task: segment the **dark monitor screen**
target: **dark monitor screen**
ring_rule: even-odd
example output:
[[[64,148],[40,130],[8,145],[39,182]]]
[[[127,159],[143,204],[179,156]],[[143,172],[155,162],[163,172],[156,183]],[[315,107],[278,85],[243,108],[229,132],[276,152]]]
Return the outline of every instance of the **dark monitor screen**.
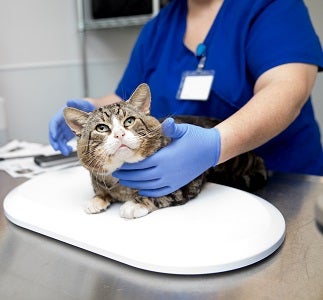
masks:
[[[101,19],[110,18],[132,16],[153,14],[152,0],[117,0],[119,1],[113,0],[91,0],[91,7],[92,15],[93,19]]]

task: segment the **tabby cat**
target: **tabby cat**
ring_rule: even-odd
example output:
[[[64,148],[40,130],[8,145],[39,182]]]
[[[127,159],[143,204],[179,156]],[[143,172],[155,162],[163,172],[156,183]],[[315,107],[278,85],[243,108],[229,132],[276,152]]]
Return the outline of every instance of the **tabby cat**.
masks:
[[[118,168],[125,162],[137,162],[151,155],[169,143],[170,139],[163,135],[160,121],[149,115],[151,98],[148,85],[141,84],[127,101],[101,107],[90,113],[84,112],[74,108],[65,108],[64,115],[68,125],[77,137],[77,151],[80,161],[85,168],[89,170],[95,195],[88,203],[85,209],[86,213],[98,213],[107,209],[112,202],[125,202],[120,209],[121,217],[133,219],[144,216],[157,209],[182,204],[195,197],[199,194],[203,185],[207,181],[219,183],[250,191],[262,187],[267,180],[267,173],[262,159],[251,152],[246,153],[208,170],[204,173],[180,189],[166,196],[153,198],[140,196],[136,190],[121,186],[111,173]],[[216,119],[192,116],[175,117],[176,122],[184,122],[210,128],[219,123]]]

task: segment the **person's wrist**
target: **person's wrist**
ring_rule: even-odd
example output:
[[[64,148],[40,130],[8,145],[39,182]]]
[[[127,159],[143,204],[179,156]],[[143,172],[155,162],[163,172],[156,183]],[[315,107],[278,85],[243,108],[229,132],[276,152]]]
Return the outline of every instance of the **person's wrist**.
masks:
[[[94,105],[95,109],[99,107],[100,107],[99,102],[100,102],[99,99],[95,98],[85,98],[83,99],[89,102],[93,105]]]
[[[221,136],[219,131],[215,126],[214,128],[210,128],[211,132],[212,144],[211,142],[212,148],[211,150],[213,154],[213,160],[211,160],[211,167],[213,167],[217,165],[219,161],[221,153]]]

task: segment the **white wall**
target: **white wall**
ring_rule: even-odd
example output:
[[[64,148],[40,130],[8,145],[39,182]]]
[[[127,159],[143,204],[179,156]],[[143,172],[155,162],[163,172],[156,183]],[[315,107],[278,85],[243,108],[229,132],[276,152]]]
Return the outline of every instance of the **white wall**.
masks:
[[[7,126],[10,140],[14,138],[31,141],[47,143],[48,121],[55,111],[65,103],[67,99],[83,97],[81,54],[77,25],[76,10],[76,0],[0,0],[0,96],[6,99]],[[96,97],[113,91],[121,75],[129,56],[130,51],[139,31],[139,27],[129,28],[113,29],[91,32],[87,34],[87,48],[89,60],[90,95]],[[322,11],[322,0],[305,0],[310,10],[317,31],[323,42],[323,21],[320,15]],[[323,73],[318,78],[313,94],[318,119],[323,129]]]
[[[0,0],[0,97],[4,98],[6,102],[7,125],[9,138],[48,143],[48,120],[68,99],[83,97],[83,89],[80,40],[77,29],[76,0]],[[89,70],[90,84],[90,93],[94,96],[101,96],[106,93],[113,91],[121,75],[127,61],[130,51],[138,33],[139,28],[129,28],[92,32],[88,33],[88,54],[90,58]]]
[[[323,144],[323,72],[318,74],[315,86],[313,90],[312,95],[313,103],[316,115],[316,119],[317,119],[320,125],[321,131],[321,140]],[[320,38],[323,47],[323,20],[322,16],[323,12],[323,5],[322,0],[305,0],[306,5],[308,6],[313,23],[317,33]]]
[[[80,94],[81,89],[80,82],[80,74],[78,65],[79,49],[75,32],[75,14],[74,1],[54,0],[49,1],[35,0],[22,1],[16,0],[1,0],[0,23],[0,95],[5,98],[8,118],[9,137],[28,140],[45,142],[47,138],[47,120],[57,107],[63,103],[65,98]]]

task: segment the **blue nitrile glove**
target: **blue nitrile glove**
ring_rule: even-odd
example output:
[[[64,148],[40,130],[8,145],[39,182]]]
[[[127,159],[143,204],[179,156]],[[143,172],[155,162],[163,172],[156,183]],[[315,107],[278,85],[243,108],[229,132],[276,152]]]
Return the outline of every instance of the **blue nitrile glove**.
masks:
[[[52,118],[49,123],[49,137],[50,143],[55,150],[59,150],[63,155],[68,155],[72,151],[72,147],[66,143],[74,137],[73,133],[66,123],[63,115],[63,111],[65,107],[71,107],[79,109],[86,112],[90,112],[96,109],[94,105],[88,101],[84,100],[69,100],[64,107],[59,110]]]
[[[138,189],[140,195],[151,197],[158,197],[166,195],[185,185],[197,177],[210,167],[217,164],[220,155],[221,143],[219,131],[215,128],[207,129],[193,125],[187,124],[176,124],[172,118],[168,118],[163,122],[162,127],[164,134],[172,139],[171,143],[151,156],[138,163],[125,163],[119,170],[115,171],[112,175],[120,179],[120,184],[132,188]]]

